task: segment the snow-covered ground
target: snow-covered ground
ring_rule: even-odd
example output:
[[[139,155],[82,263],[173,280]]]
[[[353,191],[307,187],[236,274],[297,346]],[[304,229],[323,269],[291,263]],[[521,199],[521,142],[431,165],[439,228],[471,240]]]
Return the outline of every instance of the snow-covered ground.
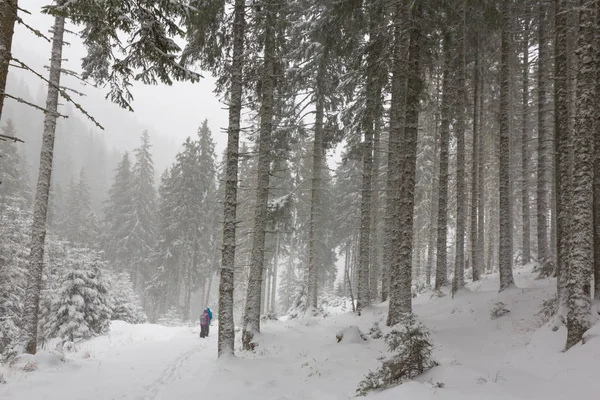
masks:
[[[203,398],[247,400],[346,399],[354,397],[357,384],[368,371],[377,367],[385,349],[383,341],[370,338],[364,342],[351,326],[357,326],[367,334],[375,321],[385,326],[386,304],[370,308],[360,317],[350,314],[342,314],[323,317],[265,323],[257,352],[231,359],[216,360],[216,330],[213,326],[209,339],[200,339],[196,328],[170,328],[147,324],[134,326],[115,321],[109,335],[88,341],[62,358],[55,353],[43,351],[36,356],[37,369],[31,373],[16,368],[0,368],[7,383],[0,385],[0,399],[61,399],[196,399]],[[567,353],[561,352],[566,336],[564,329],[553,332],[536,317],[542,302],[553,296],[555,283],[551,280],[535,281],[528,268],[515,271],[518,289],[497,295],[497,276],[486,276],[482,282],[470,285],[470,291],[459,293],[455,299],[433,297],[428,292],[415,299],[415,311],[423,323],[430,328],[435,346],[434,357],[441,364],[418,379],[370,396],[375,399],[520,400],[579,398],[596,398],[600,390],[598,371],[600,362],[600,324],[590,330],[586,344],[577,346]],[[494,320],[490,319],[490,311],[498,300],[504,302],[511,313]],[[335,334],[346,329],[345,339],[338,343]]]

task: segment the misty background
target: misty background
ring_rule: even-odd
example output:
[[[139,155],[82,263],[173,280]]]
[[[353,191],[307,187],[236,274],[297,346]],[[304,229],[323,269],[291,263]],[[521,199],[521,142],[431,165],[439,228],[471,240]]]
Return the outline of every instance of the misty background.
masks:
[[[134,95],[133,112],[122,109],[105,98],[108,89],[84,84],[76,78],[62,74],[61,85],[82,92],[85,96],[72,95],[106,130],[101,130],[71,105],[62,104],[59,111],[69,118],[59,118],[55,151],[55,172],[53,184],[66,185],[70,179],[77,178],[82,168],[88,176],[92,192],[92,202],[95,209],[100,207],[113,176],[113,171],[122,154],[139,146],[142,133],[146,129],[150,135],[156,174],[155,179],[158,184],[160,175],[173,161],[182,144],[188,136],[195,137],[200,124],[206,118],[216,144],[216,153],[220,157],[226,145],[227,111],[214,92],[214,80],[208,73],[198,84],[175,82],[173,86],[162,85],[150,86],[135,82],[131,91]],[[44,116],[40,111],[10,99],[6,99],[4,121],[11,119],[15,126],[17,135],[26,141],[21,150],[31,169],[31,180],[34,185],[38,167]],[[43,76],[47,76],[51,43],[17,23],[13,43],[13,56]],[[24,100],[42,106],[46,103],[47,84],[29,71],[12,67],[9,73],[7,92]],[[40,12],[41,8],[48,4],[48,0],[20,0],[20,7],[30,12],[25,21],[32,27],[49,37],[53,18]],[[77,72],[81,70],[81,59],[87,51],[78,37],[69,32],[63,52],[63,68]],[[81,28],[67,22],[67,30],[77,33]]]

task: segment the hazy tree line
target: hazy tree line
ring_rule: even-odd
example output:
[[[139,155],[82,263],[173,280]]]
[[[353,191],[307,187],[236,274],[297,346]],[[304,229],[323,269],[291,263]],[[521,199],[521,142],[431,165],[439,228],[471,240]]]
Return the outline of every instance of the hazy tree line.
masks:
[[[579,341],[591,322],[591,296],[600,296],[600,260],[596,216],[600,173],[596,145],[598,124],[600,2],[594,0],[462,1],[257,1],[130,2],[129,12],[82,0],[61,2],[47,10],[56,15],[53,58],[59,72],[60,27],[66,17],[83,26],[82,38],[88,49],[83,77],[111,85],[110,99],[130,108],[129,83],[135,79],[150,83],[200,79],[194,67],[213,74],[228,106],[227,147],[221,165],[217,165],[211,138],[203,125],[197,138],[187,141],[173,166],[163,173],[157,196],[152,183],[153,168],[147,135],[133,155],[125,155],[119,164],[105,213],[106,235],[102,243],[117,270],[127,271],[151,319],[176,306],[184,319],[190,318],[192,295],[200,293],[201,301],[207,304],[215,274],[219,275],[219,355],[233,353],[235,332],[234,310],[241,312],[243,347],[252,350],[263,313],[290,308],[318,314],[322,296],[334,291],[337,255],[346,259],[339,294],[355,297],[357,313],[375,301],[389,300],[388,325],[393,326],[412,311],[412,296],[430,285],[439,295],[456,295],[483,274],[498,272],[500,292],[516,287],[512,268],[535,261],[541,277],[557,277],[556,325],[567,324],[567,349]],[[58,79],[50,79],[40,171],[34,206],[33,238],[27,275],[24,329],[29,338],[28,351],[35,352],[50,177]],[[343,162],[330,172],[327,154],[342,145]],[[129,55],[121,62],[113,62],[115,48]],[[133,43],[125,48],[117,32],[133,37]],[[170,38],[181,35],[188,42],[183,50]],[[81,176],[72,189],[83,194]]]

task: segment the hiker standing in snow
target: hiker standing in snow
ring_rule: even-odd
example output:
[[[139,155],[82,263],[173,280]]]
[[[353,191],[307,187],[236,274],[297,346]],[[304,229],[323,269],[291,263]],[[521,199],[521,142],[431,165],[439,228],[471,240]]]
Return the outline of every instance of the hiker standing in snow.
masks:
[[[210,325],[212,322],[213,315],[211,310],[210,307],[207,307],[206,310],[208,314],[209,318],[209,323],[206,332],[206,336],[210,335],[209,334]]]
[[[210,321],[209,314],[208,316],[208,311],[205,309],[201,315],[200,318],[200,328],[201,326],[200,337],[204,338],[208,336],[208,328]]]

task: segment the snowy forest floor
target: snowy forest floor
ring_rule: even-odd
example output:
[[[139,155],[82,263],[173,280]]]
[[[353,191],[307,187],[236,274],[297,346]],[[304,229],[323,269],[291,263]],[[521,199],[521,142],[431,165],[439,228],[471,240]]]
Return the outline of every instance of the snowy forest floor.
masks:
[[[76,351],[67,353],[63,362],[56,352],[42,351],[35,357],[38,367],[34,372],[26,372],[14,367],[0,367],[6,383],[0,385],[0,399],[87,399],[197,399],[201,398],[259,400],[326,399],[346,399],[354,397],[357,384],[369,370],[376,368],[385,352],[384,341],[370,338],[366,341],[348,335],[338,344],[335,336],[340,330],[355,325],[367,334],[375,322],[385,325],[386,303],[368,309],[361,317],[334,308],[328,317],[306,317],[298,320],[265,322],[256,353],[241,353],[240,357],[223,360],[216,359],[217,333],[214,326],[208,339],[199,339],[197,328],[179,327],[171,328],[148,324],[132,325],[120,322],[113,323],[110,334],[79,344]],[[518,288],[497,294],[497,275],[487,276],[452,299],[448,296],[437,298],[426,292],[415,299],[414,308],[419,318],[431,331],[435,348],[434,357],[441,364],[414,381],[368,396],[375,399],[441,399],[548,400],[569,398],[594,398],[600,389],[597,369],[600,361],[600,324],[587,333],[587,343],[562,354],[566,336],[564,328],[554,332],[536,316],[543,301],[553,297],[555,290],[555,280],[535,280],[530,267],[514,271]],[[489,312],[498,301],[503,301],[511,312],[493,321]]]

